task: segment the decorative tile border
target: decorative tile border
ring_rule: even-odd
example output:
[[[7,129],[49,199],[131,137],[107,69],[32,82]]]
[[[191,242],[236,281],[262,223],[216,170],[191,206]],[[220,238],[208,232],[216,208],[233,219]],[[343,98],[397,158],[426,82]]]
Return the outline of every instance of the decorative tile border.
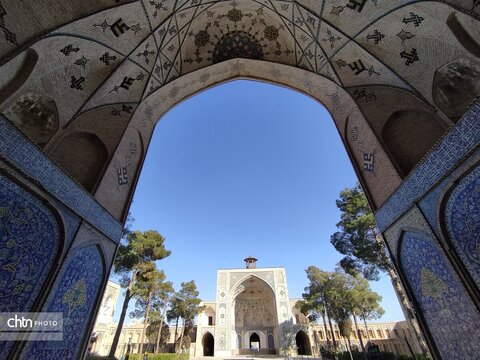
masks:
[[[394,260],[398,261],[398,247],[400,240],[402,232],[406,228],[414,228],[422,231],[427,234],[429,234],[433,237],[435,236],[428,225],[417,206],[413,206],[413,207],[386,230],[384,236],[385,239],[389,245]]]
[[[122,225],[112,216],[87,192],[63,171],[37,147],[32,143],[4,117],[0,114],[0,157],[18,168],[24,173],[36,181],[49,193],[73,211],[98,229],[112,240],[118,243],[120,239],[122,231]]]
[[[476,102],[463,117],[442,140],[413,171],[403,182],[395,192],[375,214],[376,220],[380,231],[385,231],[389,226],[415,203],[438,181],[444,176],[470,152],[480,143],[480,99]]]
[[[436,186],[425,196],[420,200],[418,204],[423,214],[431,226],[436,235],[439,236],[438,227],[438,223],[437,219],[440,203],[439,205],[439,200],[450,184],[450,176],[443,180]]]
[[[468,159],[463,162],[455,170],[450,173],[436,185],[425,195],[421,199],[418,204],[423,214],[431,226],[437,237],[442,237],[443,235],[438,219],[440,218],[441,205],[446,193],[455,186],[454,182],[457,182],[464,178],[465,174],[468,173],[469,169],[474,168],[480,161],[480,148],[477,148]]]

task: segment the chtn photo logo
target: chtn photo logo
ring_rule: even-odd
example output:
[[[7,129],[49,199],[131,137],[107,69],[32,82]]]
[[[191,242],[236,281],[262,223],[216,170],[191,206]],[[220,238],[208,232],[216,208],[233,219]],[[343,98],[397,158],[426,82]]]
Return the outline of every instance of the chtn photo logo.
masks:
[[[58,325],[58,321],[54,319],[53,320],[43,319],[38,319],[34,320],[30,318],[23,316],[19,317],[16,313],[15,316],[7,320],[7,326],[10,328],[23,328],[44,327],[48,327],[52,326],[54,327]]]
[[[10,328],[32,328],[33,326],[33,320],[25,317],[24,316],[20,317],[18,317],[15,313],[15,316],[7,320],[7,326]]]
[[[37,312],[30,313],[0,313],[0,341],[13,341],[24,340],[33,341],[37,340],[46,341],[61,341],[63,338],[63,313]]]

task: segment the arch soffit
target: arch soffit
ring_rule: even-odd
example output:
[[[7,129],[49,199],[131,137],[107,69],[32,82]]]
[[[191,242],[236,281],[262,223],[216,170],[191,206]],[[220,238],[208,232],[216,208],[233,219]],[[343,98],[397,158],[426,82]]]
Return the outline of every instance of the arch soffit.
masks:
[[[437,67],[461,56],[471,57],[465,46],[447,28],[447,19],[455,9],[459,24],[468,34],[475,34],[479,27],[480,7],[471,7],[467,0],[460,0],[464,6],[452,1],[423,1],[398,4],[394,1],[377,4],[367,3],[362,5],[329,7],[312,4],[304,5],[302,1],[286,4],[275,1],[261,4],[250,0],[236,2],[212,1],[208,3],[163,1],[160,7],[153,1],[147,4],[137,1],[79,18],[43,36],[39,34],[34,41],[29,33],[21,38],[30,38],[29,44],[38,41],[31,47],[41,53],[42,64],[32,77],[37,79],[55,63],[55,72],[65,72],[66,66],[75,69],[88,66],[90,73],[96,72],[97,80],[88,75],[88,89],[83,89],[86,83],[75,76],[78,83],[72,83],[73,96],[66,94],[62,83],[59,100],[68,101],[70,106],[60,105],[62,124],[89,108],[101,105],[130,102],[139,103],[139,94],[150,92],[181,76],[212,63],[215,41],[233,29],[251,28],[264,36],[256,40],[266,49],[262,58],[269,61],[288,64],[327,76],[346,87],[382,84],[402,87],[417,93],[434,105],[431,86],[431,81]],[[441,40],[447,47],[442,45],[443,53],[442,59],[427,59],[428,54],[421,53],[420,46],[432,46],[430,30],[445,27]],[[392,44],[386,49],[382,38],[388,37],[403,42],[414,38],[416,46],[409,53],[403,45],[403,56],[399,56]],[[127,72],[144,72],[142,79],[132,78],[133,85],[128,96],[117,88]],[[415,24],[415,32],[406,31],[398,35],[391,23]],[[25,18],[40,16],[26,7],[17,11],[22,23],[28,22]],[[85,57],[71,64],[69,57],[79,49],[89,48]],[[93,57],[106,54],[103,60],[93,62]],[[15,17],[7,7],[10,22],[15,22]],[[104,66],[112,63],[119,65],[106,71]],[[11,52],[13,47],[9,44],[4,50]],[[404,16],[409,13],[415,14],[411,19]],[[55,89],[57,84],[50,84],[49,88]],[[33,28],[18,30],[32,32]],[[423,66],[409,66],[420,62]],[[422,24],[428,18],[430,25]],[[81,97],[75,90],[82,90]],[[311,56],[318,53],[319,59]],[[150,76],[146,82],[144,76]]]
[[[286,87],[307,95],[317,101],[329,111],[344,143],[350,150],[350,157],[359,174],[367,185],[367,191],[374,189],[371,195],[375,206],[379,207],[401,183],[401,179],[376,136],[352,96],[339,85],[333,81],[321,75],[291,66],[257,60],[245,59],[231,59],[182,76],[157,90],[145,97],[135,110],[128,128],[138,131],[146,149],[151,138],[155,126],[164,114],[177,105],[198,93],[210,88],[226,82],[238,79],[251,79]],[[123,195],[111,193],[111,179],[117,179],[117,168],[121,168],[124,155],[117,151],[111,162],[102,182],[97,193],[104,193],[96,198],[113,214],[120,212],[110,205],[118,206],[118,200]],[[375,167],[362,172],[365,156],[374,157]],[[125,137],[120,141],[128,144],[129,139]]]
[[[264,280],[257,276],[253,274],[248,274],[236,282],[232,288],[233,290],[231,297],[232,295],[232,300],[235,300],[240,293],[237,293],[237,289],[245,282],[252,278],[261,282],[264,287],[268,289],[270,294],[274,299],[275,297],[275,293],[273,287]]]
[[[178,105],[199,93],[227,82],[243,79],[263,82],[287,88],[303,94],[315,100],[324,106],[336,123],[338,128],[342,129],[345,121],[341,116],[348,116],[355,112],[361,112],[351,95],[338,84],[327,77],[294,66],[258,60],[238,58],[211,65],[180,77],[160,88],[143,98],[132,117],[130,125],[136,127],[144,135],[143,130],[151,130],[166,113]]]
[[[283,63],[308,74],[302,81],[309,92],[297,85],[292,88],[310,95],[326,105],[340,130],[340,121],[327,102],[321,100],[312,93],[313,74],[326,77],[346,88],[350,87],[380,85],[403,88],[416,94],[434,107],[431,85],[436,69],[461,56],[471,58],[468,48],[447,26],[447,21],[456,9],[456,25],[469,34],[477,34],[480,27],[480,7],[471,7],[467,0],[451,1],[424,1],[402,4],[392,1],[379,5],[369,2],[363,5],[326,7],[294,1],[290,5],[274,1],[260,4],[250,0],[237,2],[215,1],[205,3],[164,1],[158,7],[154,1],[146,4],[137,1],[94,13],[75,19],[71,15],[69,22],[45,35],[28,34],[33,28],[17,35],[23,39],[29,38],[33,50],[40,54],[38,63],[24,85],[11,98],[18,96],[30,89],[39,90],[39,79],[44,88],[43,92],[58,104],[61,125],[65,127],[86,111],[107,106],[116,117],[125,109],[126,115],[151,92],[165,88],[164,94],[171,98],[182,97],[180,86],[170,85],[199,69],[207,69],[215,52],[214,38],[220,38],[232,29],[243,29],[243,21],[252,22],[251,28],[264,36],[259,42],[268,40],[269,44],[261,44],[266,50],[262,59],[278,64]],[[381,170],[388,175],[388,181],[381,175],[376,175],[383,183],[372,191],[374,207],[378,208],[399,185],[395,169],[384,165]],[[267,79],[267,74],[234,74],[230,73],[228,77],[252,77],[288,86],[288,79]],[[393,49],[394,42],[381,41],[386,36],[402,42],[415,38],[415,47],[408,52],[406,46]],[[414,24],[415,32],[392,33],[392,23]],[[9,22],[15,22],[15,16],[34,17],[39,15],[28,10],[28,5],[13,16],[8,7]],[[442,49],[442,57],[427,58],[432,51],[420,53],[422,46],[428,48],[434,46]],[[436,44],[431,41],[431,28],[446,30]],[[332,105],[341,111],[345,105],[339,103],[339,92],[330,93]],[[219,23],[217,32],[210,34],[202,33],[211,21]],[[364,95],[356,95],[352,102],[368,101],[370,94],[364,87]],[[21,45],[16,48],[10,45],[5,50],[12,54],[26,48]],[[154,108],[146,108],[151,114],[146,121],[155,123]],[[209,73],[198,79],[207,86]],[[312,51],[322,57],[321,61],[312,60]],[[274,44],[282,49],[277,55]],[[293,59],[291,55],[292,49],[298,53]],[[278,71],[272,70],[274,78],[279,75]],[[9,55],[0,64],[14,57]],[[196,55],[201,47],[201,58]],[[364,154],[369,158],[374,152]],[[408,12],[413,18],[404,17]],[[23,17],[19,23],[27,22]],[[361,169],[361,163],[355,166]]]
[[[159,7],[137,1],[94,13],[94,9],[82,18],[69,14],[69,19],[49,25],[49,29],[57,28],[45,36],[46,29],[11,27],[15,22],[24,23],[43,14],[29,11],[29,4],[13,13],[7,5],[8,21],[7,27],[17,32],[18,46],[6,44],[1,65],[28,47],[25,38],[40,57],[30,76],[12,98],[32,89],[52,98],[58,105],[60,120],[63,127],[90,109],[108,107],[114,116],[127,115],[136,104],[141,103],[144,116],[137,119],[146,130],[142,137],[149,140],[156,120],[176,103],[207,87],[239,77],[247,77],[291,87],[313,97],[325,105],[332,115],[339,129],[344,117],[340,114],[350,104],[367,100],[368,90],[363,97],[349,98],[348,104],[340,103],[344,92],[339,89],[323,95],[331,98],[321,100],[314,92],[319,91],[316,76],[328,78],[346,88],[377,85],[403,88],[416,94],[437,109],[432,94],[432,82],[436,69],[460,57],[473,58],[463,42],[448,29],[447,21],[454,10],[458,25],[474,38],[480,27],[480,7],[471,7],[470,0],[448,1],[420,1],[399,4],[393,1],[376,4],[369,2],[363,5],[330,7],[294,1],[287,10],[275,1],[264,5],[247,0],[237,3],[215,1],[195,5],[187,1],[176,2],[166,1]],[[224,35],[228,25],[243,26],[242,21],[252,21],[263,16],[266,22],[259,31],[273,44],[266,44],[269,54],[265,53],[262,59],[276,64],[277,68],[259,67],[266,73],[255,72],[253,67],[241,67],[248,61],[236,60],[237,67],[228,68],[220,64],[234,64],[235,61],[216,64],[227,73],[222,80],[207,72],[212,61],[208,51],[214,51],[214,35],[210,34],[210,45],[202,45],[208,36],[199,36],[212,12],[217,8],[221,17],[218,39]],[[383,148],[379,144],[361,155],[357,148],[350,151],[359,157],[375,155],[378,185],[372,185],[375,179],[363,179],[374,197],[373,202],[377,209],[398,186],[401,181],[385,155],[379,154]],[[167,106],[145,107],[150,92],[157,94],[161,89]],[[113,193],[102,204],[119,219],[119,204],[108,204],[119,194]],[[309,58],[309,50],[322,55],[325,59],[313,65],[313,60]],[[446,29],[437,40],[431,42],[431,29]],[[291,70],[284,79],[276,78],[283,76],[280,63],[289,64]],[[293,43],[300,55],[291,62],[290,48]],[[198,48],[206,51],[201,61],[192,57]],[[358,171],[362,171],[363,159],[351,159]],[[277,56],[271,47],[277,41],[282,48],[282,53]],[[405,25],[406,30],[400,34],[392,23]],[[441,50],[442,56],[431,58],[428,54],[435,53],[433,48]],[[182,37],[180,49],[168,49]],[[202,70],[197,79],[184,77]],[[356,107],[355,116],[364,120],[360,110]],[[4,71],[0,83],[9,82]],[[168,74],[164,74],[162,69],[169,62]],[[258,61],[255,66],[265,66],[270,63]],[[172,29],[169,24],[178,22],[178,29]],[[110,165],[112,178],[116,180],[117,175]],[[293,69],[297,72],[309,75],[295,77]],[[311,47],[302,38],[312,38]],[[289,84],[291,75],[299,84]],[[68,6],[71,0],[65,0],[62,5]],[[181,87],[193,87],[188,96],[188,90]],[[128,79],[126,89],[120,87]],[[172,66],[179,59],[178,69]]]

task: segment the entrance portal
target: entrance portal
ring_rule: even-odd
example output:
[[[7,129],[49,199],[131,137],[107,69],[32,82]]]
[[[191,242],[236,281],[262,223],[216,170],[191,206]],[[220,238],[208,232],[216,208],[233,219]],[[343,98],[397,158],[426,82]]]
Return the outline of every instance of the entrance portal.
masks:
[[[296,335],[296,343],[298,355],[312,355],[310,343],[308,337],[304,331],[300,330]]]
[[[214,339],[213,335],[209,332],[207,332],[203,337],[202,343],[203,347],[203,356],[214,356]]]
[[[260,349],[260,339],[257,333],[253,333],[250,337],[250,349],[255,351],[259,351]]]

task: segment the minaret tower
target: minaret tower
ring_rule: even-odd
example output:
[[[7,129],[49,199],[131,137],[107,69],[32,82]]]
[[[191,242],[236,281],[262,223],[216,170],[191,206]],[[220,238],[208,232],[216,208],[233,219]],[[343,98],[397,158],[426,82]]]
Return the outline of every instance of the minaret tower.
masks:
[[[249,269],[255,269],[256,267],[256,265],[257,259],[251,256],[249,256],[245,259],[244,260],[246,264],[246,268]]]

